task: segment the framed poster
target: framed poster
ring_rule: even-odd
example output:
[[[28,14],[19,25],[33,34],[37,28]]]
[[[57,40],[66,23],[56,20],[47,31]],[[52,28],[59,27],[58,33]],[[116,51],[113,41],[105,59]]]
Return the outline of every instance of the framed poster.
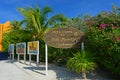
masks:
[[[10,54],[14,54],[14,44],[9,44],[8,49],[8,53]]]
[[[36,55],[39,53],[39,41],[31,41],[33,42],[28,42],[28,54],[29,54],[33,55],[31,54]]]
[[[26,43],[17,43],[16,46],[16,54],[25,54],[26,52]]]

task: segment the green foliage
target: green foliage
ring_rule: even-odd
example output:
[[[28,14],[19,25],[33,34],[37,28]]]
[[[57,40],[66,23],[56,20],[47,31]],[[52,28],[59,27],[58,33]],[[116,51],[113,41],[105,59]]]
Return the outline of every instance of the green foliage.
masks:
[[[96,66],[94,62],[93,63],[93,58],[90,56],[91,54],[84,51],[80,52],[82,53],[78,52],[77,51],[77,55],[76,53],[72,59],[71,57],[67,63],[67,65],[68,69],[72,70],[78,73],[82,72],[83,73],[87,73],[85,72],[94,70],[95,66]]]
[[[49,51],[47,52],[49,52],[48,57],[49,55],[49,62],[51,62],[61,66],[65,66],[69,58],[73,57],[73,52],[77,52],[77,49],[61,49],[57,48],[49,47]]]
[[[88,49],[93,53],[94,53],[96,57],[96,61],[102,66],[103,66],[108,69],[114,73],[120,74],[120,69],[119,65],[120,66],[119,62],[120,60],[120,56],[119,58],[120,54],[119,55],[120,51],[120,44],[119,37],[120,35],[117,34],[120,34],[120,28],[114,29],[113,28],[110,32],[106,32],[106,30],[101,30],[94,28],[90,28],[87,33],[87,38],[89,43],[86,45],[88,45]],[[117,66],[118,68],[115,67]]]
[[[120,17],[120,13],[118,13],[119,11],[117,7],[113,9],[114,10],[108,13],[109,12],[103,12],[99,14],[92,19],[91,18],[91,23],[88,29],[87,30],[86,34],[87,40],[87,50],[88,48],[90,52],[93,53],[96,58],[96,61],[101,67],[110,71],[114,74],[120,75],[120,63],[119,65],[120,59],[120,53],[119,55],[120,51],[120,22],[119,24]]]
[[[74,71],[78,73],[83,72],[81,71],[94,70],[95,64],[96,63],[93,63],[92,59],[93,60],[91,56],[90,58],[90,54],[89,54],[84,51],[80,52],[82,53],[78,52],[79,53],[75,54],[73,58],[70,58],[67,64],[67,65],[69,69]]]
[[[3,39],[2,39],[2,47],[3,47],[3,51],[7,51],[8,50],[8,46],[10,43],[14,43],[18,41],[19,35],[15,35],[14,32],[11,33],[11,32],[7,33],[3,35]],[[13,34],[12,34],[13,33]]]

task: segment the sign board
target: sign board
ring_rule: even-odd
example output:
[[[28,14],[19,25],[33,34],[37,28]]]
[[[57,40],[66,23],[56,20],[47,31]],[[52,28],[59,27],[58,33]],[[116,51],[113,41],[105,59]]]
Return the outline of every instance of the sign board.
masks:
[[[26,43],[17,43],[16,46],[16,54],[25,54],[26,52]]]
[[[8,49],[8,53],[10,54],[14,54],[14,44],[9,44]]]
[[[48,44],[50,46],[57,48],[76,48],[80,47],[81,43],[84,39],[84,35],[85,37],[84,33],[79,31],[79,30],[72,28],[54,28],[56,29],[52,29],[46,32],[44,36],[44,40],[46,44]]]
[[[28,42],[28,54],[35,54],[35,55],[39,53],[39,41],[31,41],[33,42]]]

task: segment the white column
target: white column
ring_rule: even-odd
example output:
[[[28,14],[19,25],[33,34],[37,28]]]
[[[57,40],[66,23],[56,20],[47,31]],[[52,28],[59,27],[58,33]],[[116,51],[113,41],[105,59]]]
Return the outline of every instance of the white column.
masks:
[[[25,51],[24,56],[24,64],[26,64],[26,42],[25,44],[24,53]]]
[[[11,54],[10,52],[9,54],[10,59],[9,57],[10,61],[12,59]]]
[[[46,68],[46,77],[48,74],[48,47],[46,43],[45,45],[45,59],[46,63],[45,61],[46,66],[45,70]]]
[[[38,67],[39,63],[39,41],[38,43],[38,48],[37,59],[37,64],[36,64]]]

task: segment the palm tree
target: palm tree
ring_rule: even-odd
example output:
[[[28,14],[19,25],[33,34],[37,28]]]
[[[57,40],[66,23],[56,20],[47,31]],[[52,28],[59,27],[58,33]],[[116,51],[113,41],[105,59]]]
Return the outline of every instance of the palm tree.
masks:
[[[88,71],[90,71],[94,70],[95,66],[95,64],[92,60],[92,59],[87,52],[83,51],[80,53],[79,51],[77,54],[76,53],[72,59],[71,57],[67,63],[67,68],[74,71],[78,73],[82,72],[82,78],[85,79],[86,79],[86,71],[90,70]]]
[[[24,9],[25,8],[18,8],[18,9],[20,12],[24,17],[23,23],[25,27],[25,31],[26,30],[31,32],[31,34],[35,40],[39,40],[42,39],[46,30],[47,29],[49,29],[47,28],[53,26],[53,23],[60,23],[60,21],[64,21],[64,16],[61,14],[57,14],[53,16],[50,18],[48,18],[48,14],[53,11],[52,10],[52,9],[48,7],[47,6],[40,9],[37,5],[35,8],[28,7]]]
[[[14,20],[11,24],[12,30],[20,30],[21,28],[22,22],[21,22]]]

